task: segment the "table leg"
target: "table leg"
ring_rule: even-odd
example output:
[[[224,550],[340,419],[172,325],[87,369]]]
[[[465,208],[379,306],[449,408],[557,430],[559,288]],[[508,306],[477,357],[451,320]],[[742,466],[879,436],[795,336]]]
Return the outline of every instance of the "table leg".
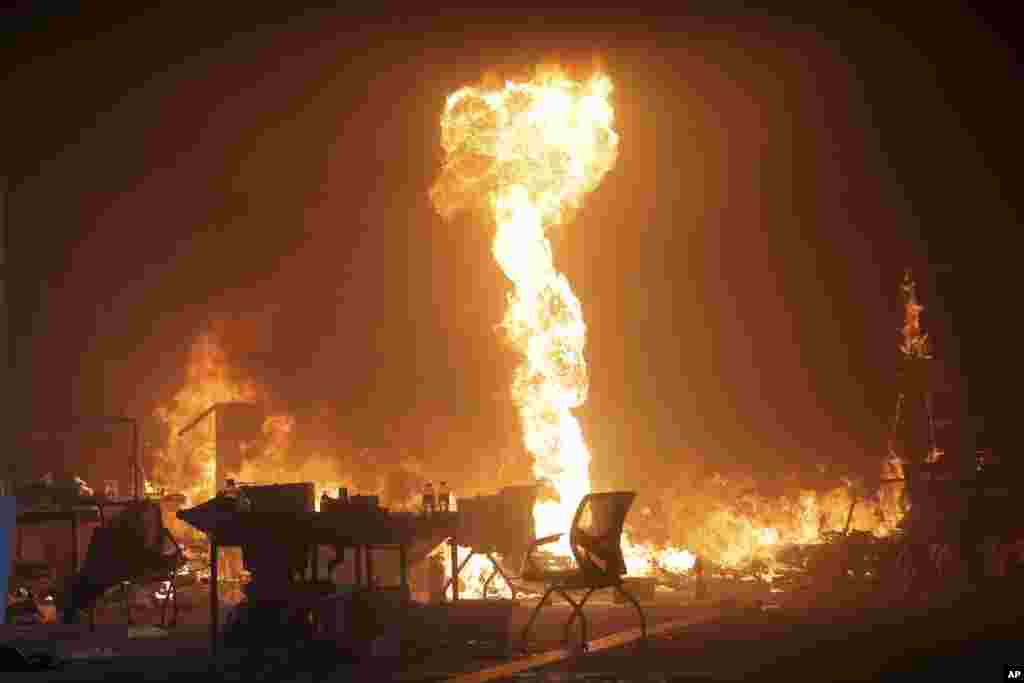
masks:
[[[454,537],[449,540],[451,558],[452,584],[452,596],[453,602],[457,602],[459,599],[458,570],[457,543]]]
[[[403,543],[399,547],[400,577],[400,586],[403,599],[404,600],[408,599],[409,595],[408,567],[407,564],[407,548]]]
[[[366,562],[366,568],[367,588],[372,589],[374,585],[374,578],[372,558],[372,548],[367,545],[365,554]]]
[[[218,570],[217,572],[218,559],[218,544],[211,538],[210,547],[210,559],[211,563],[210,570],[210,647],[212,656],[217,654],[218,625],[219,617]]]
[[[71,560],[71,576],[77,573],[78,569],[79,541],[79,532],[78,515],[72,511],[71,518],[71,533],[72,537]]]
[[[362,587],[363,581],[363,547],[358,545],[354,549],[355,571],[355,582],[357,587]]]

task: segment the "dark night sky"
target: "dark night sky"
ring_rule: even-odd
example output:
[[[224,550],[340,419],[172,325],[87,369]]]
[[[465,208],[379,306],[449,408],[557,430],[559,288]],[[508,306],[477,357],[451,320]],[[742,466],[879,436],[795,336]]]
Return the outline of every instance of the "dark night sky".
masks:
[[[7,25],[13,38],[3,55],[16,65],[4,88],[3,162],[15,185],[9,201],[12,311],[26,393],[24,424],[61,412],[147,412],[178,389],[190,338],[212,318],[226,318],[230,350],[299,412],[314,398],[332,402],[340,430],[366,442],[382,439],[396,417],[430,404],[484,448],[517,441],[510,405],[492,397],[506,389],[514,362],[495,335],[506,285],[489,252],[490,229],[467,218],[446,224],[432,211],[426,194],[440,163],[438,119],[445,95],[491,68],[518,69],[553,53],[584,64],[600,54],[615,83],[620,160],[572,224],[555,232],[556,259],[580,295],[590,332],[591,399],[581,414],[599,482],[642,484],[673,464],[699,462],[715,469],[752,468],[764,475],[823,461],[865,463],[878,456],[894,399],[892,377],[900,317],[897,284],[904,264],[917,267],[937,350],[972,376],[972,410],[985,415],[990,440],[1002,439],[1009,410],[996,399],[1003,370],[990,346],[1007,331],[994,323],[1007,312],[1003,243],[1017,226],[1009,178],[1020,149],[1014,56],[989,19],[943,11],[904,20],[857,13],[780,22],[751,16],[649,20],[593,15],[585,26],[569,14],[505,22],[495,16],[381,21],[321,12],[299,17],[231,17],[167,10],[128,19],[26,10]]]

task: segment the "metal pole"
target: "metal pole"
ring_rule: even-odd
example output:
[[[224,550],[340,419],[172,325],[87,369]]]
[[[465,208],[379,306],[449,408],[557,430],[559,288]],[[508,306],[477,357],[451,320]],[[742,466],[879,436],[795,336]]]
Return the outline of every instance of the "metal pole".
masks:
[[[454,537],[449,540],[451,557],[452,597],[453,602],[458,602],[459,598],[459,587],[458,583],[459,579],[459,572],[456,541]]]
[[[403,541],[399,546],[400,580],[400,586],[403,601],[407,600],[409,596],[408,565],[407,547]]]
[[[139,450],[139,425],[137,419],[132,418],[132,463],[133,461],[132,471],[134,474],[133,481],[134,497],[137,501],[141,497],[142,489],[140,460],[141,456]]]
[[[3,360],[4,370],[1,380],[5,386],[10,388],[5,391],[6,396],[13,397],[19,394],[20,387],[16,377],[16,337],[14,329],[12,310],[13,300],[11,281],[12,266],[9,254],[9,237],[11,181],[9,176],[4,176],[0,182],[0,236],[0,281],[2,288],[2,307],[4,343],[6,347]],[[12,489],[6,494],[14,496],[15,428],[19,418],[12,413],[15,406],[11,401],[2,407],[4,412],[0,446],[5,452],[0,458],[4,470],[0,475],[0,479],[5,479],[10,473],[12,481],[8,484]]]
[[[71,519],[71,534],[72,538],[71,559],[71,577],[78,573],[79,565],[79,523],[78,512],[72,509],[70,513]]]
[[[219,608],[218,575],[217,567],[218,563],[218,545],[215,538],[211,534],[210,539],[210,611],[210,642],[211,654],[215,656],[217,653],[217,645],[219,625]]]
[[[179,430],[178,436],[182,436],[192,429],[206,417],[216,410],[219,404],[214,404],[195,418],[186,426]]]
[[[375,584],[373,567],[372,552],[372,546],[366,546],[365,558],[366,570],[366,585],[368,590],[372,590]]]
[[[854,510],[859,501],[857,497],[854,496],[849,509],[847,518],[846,523],[844,529],[844,535],[848,535],[850,527],[852,522]]]
[[[9,177],[4,176],[2,186],[2,215],[0,215],[0,227],[3,231],[0,235],[0,252],[3,256],[0,266],[0,276],[4,283],[4,314],[6,318],[7,352],[4,360],[9,371],[13,374],[16,364],[16,348],[15,341],[16,337],[12,323],[11,308],[11,264],[9,254],[10,238],[10,213],[11,181]]]

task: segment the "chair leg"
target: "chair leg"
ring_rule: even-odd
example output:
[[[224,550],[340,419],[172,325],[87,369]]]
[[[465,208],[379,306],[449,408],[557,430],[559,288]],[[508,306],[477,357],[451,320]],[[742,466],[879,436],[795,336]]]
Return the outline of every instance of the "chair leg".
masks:
[[[176,624],[176,592],[174,584],[174,574],[171,574],[168,579],[168,586],[166,595],[161,605],[161,619],[160,623],[161,627],[166,628],[170,627],[167,618],[167,612],[170,602],[174,599],[174,606],[172,609],[172,615],[170,625]]]
[[[487,599],[491,583],[494,578],[498,573],[497,569],[493,570],[485,581],[482,589],[483,599]]]
[[[542,598],[533,611],[527,623],[524,627],[521,633],[522,647],[524,651],[527,650],[529,632],[539,613],[539,612],[546,602],[551,593],[556,589],[552,587],[547,589]]]
[[[172,628],[177,626],[178,611],[177,592],[173,579],[172,579],[170,588],[172,590],[169,599],[173,599],[172,612],[170,625]]]
[[[577,617],[579,616],[582,623],[583,618],[582,614],[579,610],[579,606],[571,598],[567,592],[559,591],[558,593],[570,604],[572,611],[564,626],[564,636],[563,641],[566,646],[570,646],[570,630]]]
[[[499,574],[505,581],[512,593],[512,598],[516,599],[519,591],[503,570],[500,565],[495,559],[492,554],[488,553],[487,556],[495,568],[497,574]],[[493,573],[491,577],[493,579]]]
[[[442,596],[446,595],[449,586],[452,586],[454,581],[458,580],[459,575],[470,559],[476,552],[471,551],[462,562],[458,566],[453,576],[446,581],[442,590]]]
[[[583,626],[582,633],[582,645],[584,649],[588,649],[589,643],[589,625],[584,613],[583,608],[589,598],[595,592],[596,588],[590,588],[584,596],[580,603],[580,612]]]
[[[160,627],[166,627],[166,616],[168,604],[167,604],[170,597],[170,588],[168,587],[167,593],[163,599],[160,604]]]
[[[589,588],[579,603],[573,601],[567,592],[559,592],[572,607],[572,612],[565,626],[565,641],[568,645],[570,638],[570,630],[577,617],[581,620],[581,638],[580,645],[582,649],[586,650],[588,646],[588,625],[583,608],[586,602],[596,589],[594,588]]]
[[[129,582],[122,582],[123,613],[126,618],[128,625],[134,625],[129,598]]]
[[[616,590],[634,606],[640,616],[641,624],[641,630],[642,640],[646,643],[647,635],[647,631],[645,615],[639,603],[634,596],[620,585],[615,586]]]

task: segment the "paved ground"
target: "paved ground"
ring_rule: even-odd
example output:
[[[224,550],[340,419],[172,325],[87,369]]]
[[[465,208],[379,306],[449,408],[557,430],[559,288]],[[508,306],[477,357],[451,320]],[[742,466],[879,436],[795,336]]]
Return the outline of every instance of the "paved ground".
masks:
[[[517,608],[512,618],[513,639],[510,650],[502,655],[484,647],[449,647],[441,651],[422,651],[406,661],[380,660],[364,663],[347,661],[328,644],[247,652],[222,648],[216,659],[209,656],[208,630],[197,611],[185,616],[183,624],[165,633],[154,630],[149,634],[141,627],[130,632],[126,626],[100,623],[93,635],[84,628],[36,627],[21,629],[16,639],[23,652],[49,652],[66,660],[63,670],[19,675],[27,680],[147,680],[169,680],[190,674],[212,674],[221,680],[274,681],[309,680],[390,680],[423,681],[442,680],[459,673],[479,670],[523,657],[518,634],[536,603],[524,603]],[[639,625],[634,608],[597,601],[586,607],[592,639]],[[564,623],[570,612],[568,606],[556,604],[544,609],[533,630],[531,652],[561,648]],[[686,616],[714,613],[715,607],[686,604],[684,595],[663,593],[644,610],[651,625]],[[5,640],[12,643],[13,637],[9,630]],[[16,674],[4,674],[4,682]]]
[[[1002,589],[940,604],[896,605],[877,595],[838,591],[815,597],[787,596],[778,608],[761,609],[749,604],[685,604],[685,595],[660,593],[657,603],[646,607],[651,625],[674,619],[690,619],[691,625],[652,638],[642,650],[634,643],[615,649],[575,656],[530,670],[488,680],[519,681],[594,680],[648,681],[749,680],[904,680],[908,672],[918,679],[942,671],[944,680],[1003,680],[1003,664],[1024,661],[1024,613],[1019,594]],[[425,653],[409,661],[380,660],[361,663],[344,660],[335,649],[314,647],[253,651],[222,651],[216,659],[207,656],[205,627],[198,624],[181,626],[162,639],[128,638],[127,631],[97,634],[95,643],[107,642],[115,657],[68,662],[63,671],[2,675],[3,681],[30,680],[180,680],[187,675],[223,680],[268,681],[437,681],[473,672],[477,681],[487,680],[486,671],[523,660],[519,653],[498,657],[460,647]],[[635,613],[623,606],[596,604],[589,608],[593,639],[636,626]],[[548,608],[537,632],[537,649],[559,649],[566,607]],[[89,643],[36,643],[36,649],[69,650]],[[515,616],[513,628],[525,622],[529,608],[521,607]]]
[[[567,680],[672,681],[781,680],[863,681],[874,680],[955,680],[972,681],[1005,680],[1005,664],[1024,664],[1024,611],[1019,594],[1001,590],[988,594],[973,594],[941,604],[838,604],[815,606],[793,604],[772,610],[747,609],[725,613],[719,618],[652,639],[644,650],[632,646],[580,656],[549,667],[498,680],[519,682]]]

